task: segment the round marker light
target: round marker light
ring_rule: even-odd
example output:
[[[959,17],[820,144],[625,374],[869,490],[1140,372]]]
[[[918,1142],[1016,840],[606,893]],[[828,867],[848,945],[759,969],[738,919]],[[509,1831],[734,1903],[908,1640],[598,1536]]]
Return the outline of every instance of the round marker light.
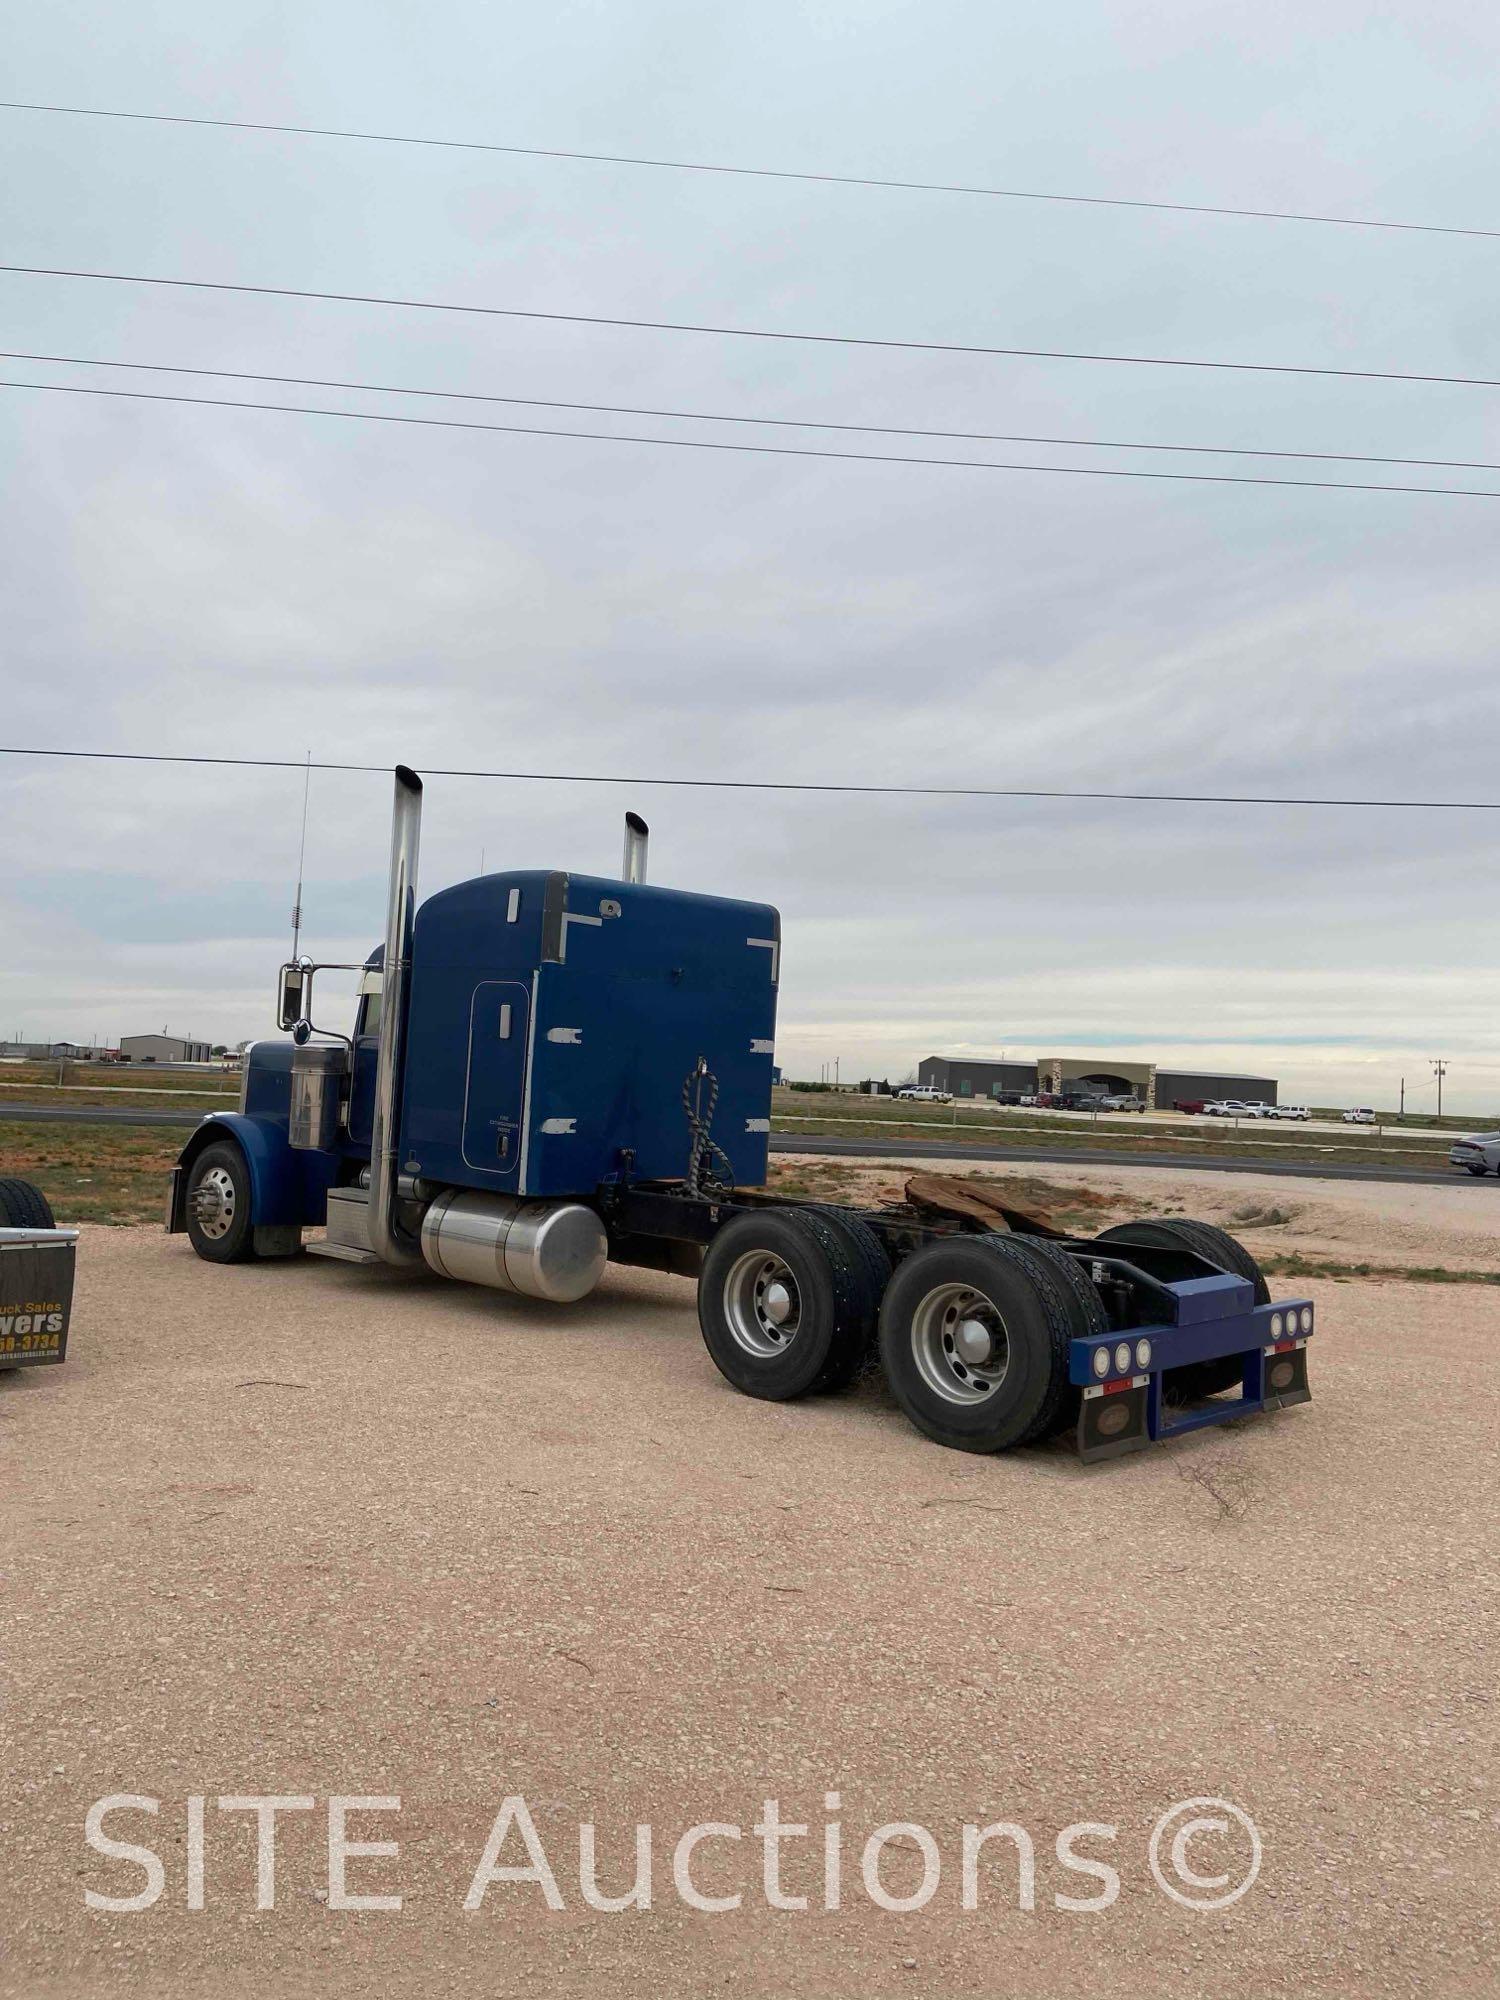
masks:
[[[1148,1368],[1151,1360],[1152,1350],[1150,1340],[1141,1337],[1135,1344],[1135,1358],[1138,1369],[1144,1370]]]
[[[1110,1353],[1107,1347],[1095,1348],[1092,1357],[1092,1367],[1094,1375],[1101,1379],[1108,1375],[1110,1367]]]
[[[1116,1371],[1123,1374],[1129,1371],[1131,1363],[1131,1349],[1128,1342],[1121,1342],[1115,1347],[1113,1359]]]
[[[1311,1305],[1302,1307],[1300,1314],[1300,1329],[1303,1334],[1310,1334],[1313,1326],[1313,1311]]]
[[[1283,1315],[1279,1312],[1274,1312],[1270,1321],[1270,1332],[1272,1340],[1278,1340],[1283,1336],[1284,1326]]]

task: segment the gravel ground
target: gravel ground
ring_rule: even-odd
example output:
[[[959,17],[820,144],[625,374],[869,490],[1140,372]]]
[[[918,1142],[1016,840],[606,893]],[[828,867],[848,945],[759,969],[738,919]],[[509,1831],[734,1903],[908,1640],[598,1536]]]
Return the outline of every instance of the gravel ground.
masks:
[[[1179,1168],[1133,1168],[1126,1172],[1054,1161],[1012,1169],[994,1163],[939,1165],[930,1160],[905,1160],[895,1152],[887,1160],[830,1160],[824,1156],[778,1154],[772,1162],[773,1179],[790,1174],[836,1175],[840,1199],[873,1204],[901,1199],[903,1184],[911,1172],[971,1174],[988,1181],[1079,1188],[1105,1199],[1099,1224],[1148,1212],[1191,1216],[1227,1227],[1259,1255],[1295,1252],[1350,1263],[1500,1272],[1500,1181],[1457,1173],[1442,1185],[1359,1182],[1270,1175],[1194,1174]]]
[[[67,1365],[0,1377],[4,1509],[5,1995],[579,1994],[785,1996],[1488,1994],[1494,1991],[1496,1298],[1484,1287],[1318,1283],[1313,1405],[1090,1469],[1051,1449],[976,1460],[923,1443],[879,1392],[773,1407],[734,1396],[703,1355],[689,1285],[647,1273],[611,1272],[595,1297],[569,1310],[324,1262],[217,1270],[153,1229],[85,1230]],[[1215,1912],[1180,1907],[1152,1883],[1147,1836],[1169,1805],[1204,1794],[1235,1800],[1259,1826],[1264,1866],[1243,1899]],[[860,1884],[859,1850],[873,1828],[904,1820],[931,1830],[943,1870],[933,1901],[906,1915],[876,1908]],[[154,1908],[120,1915],[85,1908],[85,1888],[129,1895],[142,1873],[84,1845],[89,1803],[116,1791],[159,1798],[159,1816],[120,1815],[110,1831],[160,1849],[167,1886]],[[536,1883],[495,1882],[478,1912],[461,1907],[503,1797],[525,1796],[566,1906],[551,1912]],[[330,1794],[400,1795],[400,1813],[353,1820],[351,1838],[400,1840],[399,1857],[351,1861],[351,1889],[403,1895],[399,1914],[329,1907],[326,1800]],[[655,1828],[654,1907],[598,1914],[579,1893],[577,1822],[596,1821],[604,1888],[624,1889],[636,1821]],[[1036,1840],[1036,1908],[1021,1908],[1008,1847],[987,1849],[977,1910],[960,1907],[960,1826],[1014,1820]],[[218,1795],[312,1794],[317,1809],[281,1819],[274,1910],[255,1911],[254,1822]],[[695,1880],[744,1904],[714,1916],[685,1908],[672,1889],[671,1846],[699,1821],[739,1823],[746,1838],[703,1845]],[[784,1848],[783,1883],[809,1910],[768,1910],[752,1830],[767,1796],[813,1835]],[[1116,1827],[1077,1845],[1119,1871],[1118,1900],[1090,1914],[1056,1906],[1102,1885],[1055,1858],[1058,1830],[1080,1820]],[[184,1907],[184,1798],[207,1794],[206,1909]],[[1244,1849],[1203,1834],[1184,1854],[1199,1873],[1242,1875]],[[823,1910],[823,1830],[843,1822],[844,1907]],[[910,1835],[885,1853],[886,1888],[909,1894],[923,1859]],[[1363,1188],[1340,1199],[1407,1205],[1425,1190]]]

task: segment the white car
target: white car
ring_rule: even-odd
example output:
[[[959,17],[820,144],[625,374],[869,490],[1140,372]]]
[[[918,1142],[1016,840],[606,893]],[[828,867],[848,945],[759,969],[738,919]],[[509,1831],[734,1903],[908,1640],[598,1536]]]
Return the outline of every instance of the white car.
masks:
[[[1465,1135],[1453,1142],[1449,1156],[1450,1163],[1467,1169],[1470,1174],[1479,1177],[1490,1171],[1500,1174],[1500,1133]]]
[[[1375,1110],[1367,1107],[1358,1107],[1345,1110],[1342,1114],[1342,1122],[1348,1124],[1373,1125],[1377,1122]]]
[[[934,1087],[922,1086],[908,1086],[900,1089],[895,1093],[896,1099],[929,1103],[948,1104],[952,1102],[952,1094]]]
[[[1204,1105],[1203,1115],[1239,1118],[1258,1114],[1251,1106],[1241,1101],[1224,1099],[1211,1101]]]
[[[1309,1109],[1304,1106],[1280,1104],[1269,1107],[1267,1115],[1274,1119],[1285,1120],[1308,1121],[1310,1117]]]

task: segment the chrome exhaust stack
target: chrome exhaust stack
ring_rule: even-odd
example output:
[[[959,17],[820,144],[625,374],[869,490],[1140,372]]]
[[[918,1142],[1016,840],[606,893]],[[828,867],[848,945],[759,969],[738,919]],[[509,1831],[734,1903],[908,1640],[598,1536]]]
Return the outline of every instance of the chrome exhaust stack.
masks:
[[[625,818],[625,832],[621,878],[628,883],[645,883],[647,876],[647,858],[649,829],[644,819],[634,812],[627,812]]]
[[[385,1262],[399,1266],[422,1265],[420,1244],[401,1227],[396,1210],[398,1191],[397,1152],[399,1095],[402,1076],[411,961],[423,781],[406,766],[396,766],[380,1023],[377,1053],[368,1206],[368,1236],[371,1249]]]

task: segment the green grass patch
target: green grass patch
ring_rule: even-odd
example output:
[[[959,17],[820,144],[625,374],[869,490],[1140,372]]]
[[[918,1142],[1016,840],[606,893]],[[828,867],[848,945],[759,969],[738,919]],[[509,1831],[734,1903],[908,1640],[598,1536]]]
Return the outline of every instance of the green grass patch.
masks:
[[[146,1127],[86,1125],[72,1126],[7,1120],[0,1124],[0,1174],[25,1178],[42,1188],[60,1224],[87,1222],[119,1225],[162,1220],[168,1174],[188,1134]]]

